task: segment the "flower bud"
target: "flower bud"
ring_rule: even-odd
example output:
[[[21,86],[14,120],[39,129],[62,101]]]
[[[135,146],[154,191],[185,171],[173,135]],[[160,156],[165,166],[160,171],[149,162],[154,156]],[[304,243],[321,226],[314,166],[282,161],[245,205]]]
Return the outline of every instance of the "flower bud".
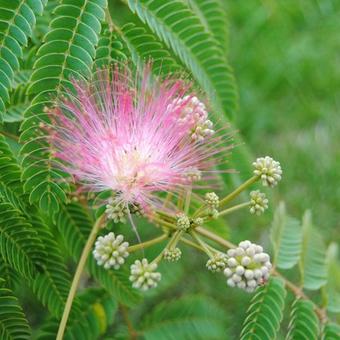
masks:
[[[209,270],[213,272],[221,272],[226,266],[228,258],[226,254],[220,253],[215,253],[214,256],[207,261],[206,266],[208,269]]]
[[[161,274],[154,271],[158,268],[156,263],[148,263],[148,260],[145,258],[141,260],[136,260],[130,267],[131,271],[131,275],[130,275],[129,279],[132,283],[132,287],[145,291],[151,288],[156,287],[161,278]]]
[[[181,213],[177,215],[177,220],[176,224],[178,229],[183,230],[188,230],[190,227],[190,220],[188,216],[183,213]]]
[[[263,247],[253,244],[249,241],[243,241],[234,249],[228,249],[227,256],[226,267],[224,270],[224,274],[228,279],[227,284],[232,287],[236,287],[243,289],[248,292],[252,292],[260,285],[267,281],[269,277],[271,266],[269,259],[269,255],[263,252]]]
[[[274,187],[281,180],[282,170],[279,162],[274,160],[271,157],[267,156],[265,157],[257,158],[255,162],[253,162],[254,169],[255,167],[254,174],[255,176],[259,176],[261,180],[263,185],[266,186]]]
[[[250,213],[252,214],[261,215],[268,207],[268,199],[267,199],[265,194],[260,192],[261,191],[257,190],[255,191],[251,191],[250,194]]]
[[[180,249],[176,247],[177,248],[169,249],[165,249],[163,255],[164,260],[171,262],[175,262],[179,260],[181,257],[182,253]]]
[[[126,217],[128,213],[127,207],[125,205],[116,203],[112,197],[108,201],[105,212],[108,218],[108,219],[112,219],[115,223],[126,223]]]
[[[93,255],[96,260],[98,265],[103,265],[105,269],[113,268],[115,269],[119,269],[121,265],[125,263],[125,259],[129,254],[127,250],[129,245],[128,242],[123,242],[124,239],[122,235],[115,236],[113,232],[111,232],[105,236],[99,236],[95,244],[95,248],[93,251]]]
[[[218,209],[220,203],[219,198],[214,192],[210,192],[205,194],[205,202],[209,208],[210,210],[214,210]]]

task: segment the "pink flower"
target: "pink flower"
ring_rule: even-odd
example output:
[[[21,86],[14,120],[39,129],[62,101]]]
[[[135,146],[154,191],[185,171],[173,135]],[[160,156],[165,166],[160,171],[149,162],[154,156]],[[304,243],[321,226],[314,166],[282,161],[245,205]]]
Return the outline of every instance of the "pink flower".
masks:
[[[137,204],[147,208],[160,205],[161,200],[157,192],[170,192],[178,193],[190,185],[193,171],[200,174],[194,178],[209,179],[213,178],[216,155],[229,148],[213,130],[211,121],[207,120],[207,113],[204,105],[190,91],[190,86],[181,80],[166,79],[162,81],[152,77],[150,64],[141,72],[136,72],[133,78],[127,66],[123,67],[115,66],[113,70],[99,70],[91,81],[85,82],[73,81],[76,92],[61,99],[51,114],[50,142],[56,158],[62,161],[63,169],[83,185],[84,189],[97,192],[112,189],[116,204]]]

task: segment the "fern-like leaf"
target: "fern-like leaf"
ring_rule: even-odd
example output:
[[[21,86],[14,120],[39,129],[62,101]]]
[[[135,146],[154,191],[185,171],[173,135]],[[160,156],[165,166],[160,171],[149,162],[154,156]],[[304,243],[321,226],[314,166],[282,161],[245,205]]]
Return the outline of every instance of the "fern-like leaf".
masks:
[[[225,8],[221,0],[188,0],[189,5],[192,9],[199,17],[206,30],[211,32],[216,42],[224,53],[226,52],[228,44],[228,20]]]
[[[1,278],[4,280],[3,285],[12,290],[15,288],[20,281],[19,275],[17,273],[12,267],[5,262],[4,261],[0,255],[0,268]]]
[[[0,136],[0,181],[7,185],[11,190],[18,194],[22,194],[22,186],[20,178],[21,178],[21,170],[4,136]]]
[[[301,274],[302,283],[304,288],[312,290],[316,290],[325,285],[327,278],[327,270],[325,261],[326,255],[326,249],[325,244],[320,234],[313,225],[311,218],[311,213],[308,211],[304,214],[302,226],[303,226],[303,245],[300,262]]]
[[[118,37],[117,33],[111,30],[105,26],[101,35],[96,51],[95,64],[95,68],[98,68],[111,65],[114,62],[124,61],[128,59],[124,51],[124,46],[122,41]]]
[[[288,328],[289,330],[286,339],[289,340],[299,339],[304,340],[317,340],[319,337],[319,322],[314,310],[313,302],[300,299],[298,299],[292,304],[291,320]]]
[[[147,315],[142,323],[142,330],[143,338],[150,340],[156,340],[160,339],[164,340],[181,339],[224,339],[228,338],[227,333],[226,316],[223,309],[214,301],[204,296],[187,296],[176,300],[163,302],[157,306]]]
[[[283,282],[279,279],[275,278],[271,278],[269,282],[265,286],[261,287],[252,299],[250,306],[247,311],[247,315],[243,325],[241,336],[241,340],[248,340],[252,339],[257,340],[271,340],[275,338],[281,322],[286,292]]]
[[[36,15],[42,14],[43,8],[45,1],[41,0],[10,0],[12,1],[1,0],[0,3],[0,121],[2,120],[6,105],[10,101],[9,92],[13,85],[14,73],[19,70],[20,66],[19,60],[23,57],[22,47],[23,45],[27,45],[28,39],[32,34],[32,29],[36,21]]]
[[[334,313],[340,313],[340,264],[338,259],[339,257],[339,246],[335,243],[331,243],[328,248],[326,260],[328,272],[327,279],[326,292],[328,297],[327,300],[327,311]]]
[[[323,331],[322,340],[339,340],[340,338],[340,325],[333,323],[330,322],[325,325]]]
[[[139,65],[148,60],[153,60],[153,72],[157,75],[161,73],[168,74],[178,72],[182,69],[181,68],[160,41],[158,41],[154,35],[146,30],[141,24],[138,25],[134,23],[125,24],[120,31],[122,40],[124,41],[135,65]]]
[[[23,113],[29,104],[29,98],[26,94],[27,89],[28,85],[28,80],[32,71],[22,70],[18,73],[17,73],[14,78],[13,88],[10,94],[10,102],[3,116],[3,121],[8,123],[19,122],[23,120]]]
[[[32,249],[27,247],[38,237],[40,241],[44,246],[43,260],[40,264],[40,271],[35,273],[34,279],[28,280],[28,283],[44,306],[48,306],[48,308],[53,315],[59,316],[64,306],[70,285],[70,278],[60,252],[59,247],[50,231],[48,226],[42,221],[36,208],[28,203],[26,196],[23,192],[20,176],[21,170],[14,156],[4,138],[0,135],[0,177],[0,196],[8,202],[4,209],[12,208],[5,213],[11,214],[11,219],[5,220],[15,222],[14,217],[25,222],[26,227],[29,227],[30,235],[24,234],[24,230],[21,224],[19,233],[17,228],[12,230],[15,232],[15,240],[20,237],[19,242],[27,253],[27,257],[29,262],[34,258],[30,251],[39,250],[42,246],[37,246]],[[21,258],[19,260],[22,264],[26,257],[16,251],[14,255]],[[15,265],[14,268],[22,274],[22,270]],[[5,238],[5,235],[0,236]],[[13,214],[10,213],[14,210]]]
[[[30,339],[31,333],[30,327],[21,307],[18,302],[17,298],[14,296],[12,291],[4,286],[4,280],[0,278],[0,339],[5,340],[19,340]]]
[[[33,214],[31,222],[38,231],[40,238],[43,239],[47,253],[46,261],[43,267],[43,271],[38,274],[29,284],[37,297],[43,305],[48,307],[48,309],[52,315],[59,317],[62,313],[71,284],[71,278],[64,262],[64,258],[60,251],[60,248],[51,232],[50,231],[48,226],[37,216]]]
[[[206,32],[198,17],[194,14],[184,2],[177,0],[168,1],[166,0],[129,0],[128,3],[130,8],[133,12],[138,14],[139,18],[149,26],[167,46],[171,48],[174,52],[192,73],[195,78],[211,99],[216,110],[224,112],[230,117],[235,108],[236,102],[236,95],[234,79],[231,70],[219,48],[210,34]]]
[[[274,249],[274,260],[273,262],[278,268],[287,269],[291,268],[298,262],[301,251],[302,245],[302,230],[301,225],[299,221],[287,215],[285,210],[285,206],[282,201],[277,208],[275,212],[274,218],[271,231],[271,238],[273,243]]]
[[[44,246],[39,238],[37,233],[27,219],[25,219],[17,209],[7,201],[4,197],[0,195],[0,253],[4,260],[22,275],[27,278],[32,278],[40,270],[45,258]]]
[[[52,98],[60,96],[66,88],[72,88],[70,77],[81,78],[90,76],[95,52],[95,47],[98,42],[98,36],[101,30],[101,21],[104,17],[104,9],[107,5],[106,0],[80,0],[76,1],[65,0],[55,9],[54,18],[50,24],[50,30],[44,38],[45,43],[41,46],[37,53],[38,58],[35,63],[29,86],[28,93],[35,96],[31,105],[25,113],[25,120],[21,127],[22,131],[21,141],[25,143],[21,151],[23,158],[22,164],[24,168],[23,179],[26,180],[25,189],[30,192],[30,202],[38,202],[41,209],[47,212],[52,216],[58,211],[60,202],[66,201],[65,193],[68,189],[63,173],[53,168],[52,156],[45,137],[46,131],[40,128],[41,124],[48,124],[48,117],[44,110],[45,105],[50,107]]]

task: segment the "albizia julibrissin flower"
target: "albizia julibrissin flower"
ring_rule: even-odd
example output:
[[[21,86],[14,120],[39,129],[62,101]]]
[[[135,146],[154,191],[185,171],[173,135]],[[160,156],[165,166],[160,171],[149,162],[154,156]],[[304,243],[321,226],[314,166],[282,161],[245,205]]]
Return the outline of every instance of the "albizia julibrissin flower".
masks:
[[[112,190],[114,199],[117,204],[126,206],[139,204],[143,207],[157,206],[160,202],[157,192],[177,192],[192,184],[192,176],[187,175],[197,171],[201,180],[213,178],[215,163],[221,153],[231,147],[224,136],[222,141],[221,131],[212,131],[212,121],[207,120],[206,106],[190,91],[190,85],[183,81],[170,78],[163,80],[151,76],[151,65],[147,65],[143,71],[133,73],[126,65],[104,70],[98,70],[91,81],[73,81],[76,93],[69,93],[60,99],[50,114],[52,122],[49,135],[50,143],[55,157],[62,161],[64,171],[74,176],[75,180],[81,183],[86,190],[96,191]]]

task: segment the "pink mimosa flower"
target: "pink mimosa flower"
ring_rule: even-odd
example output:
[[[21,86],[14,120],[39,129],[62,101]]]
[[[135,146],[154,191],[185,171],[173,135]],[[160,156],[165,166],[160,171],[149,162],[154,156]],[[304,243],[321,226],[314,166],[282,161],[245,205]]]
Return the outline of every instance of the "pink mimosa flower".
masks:
[[[86,190],[97,191],[112,190],[115,203],[127,207],[137,204],[146,209],[161,205],[160,192],[172,192],[176,194],[192,185],[192,179],[212,179],[216,158],[222,151],[230,148],[218,133],[214,134],[211,121],[207,120],[205,106],[190,91],[190,86],[181,80],[152,78],[150,64],[142,72],[137,72],[133,77],[127,66],[121,67],[116,66],[113,70],[99,70],[91,81],[85,82],[73,81],[76,94],[69,94],[60,100],[57,106],[51,113],[52,122],[50,130],[50,141],[55,157],[61,161],[63,170],[74,176],[75,180],[80,182]]]

